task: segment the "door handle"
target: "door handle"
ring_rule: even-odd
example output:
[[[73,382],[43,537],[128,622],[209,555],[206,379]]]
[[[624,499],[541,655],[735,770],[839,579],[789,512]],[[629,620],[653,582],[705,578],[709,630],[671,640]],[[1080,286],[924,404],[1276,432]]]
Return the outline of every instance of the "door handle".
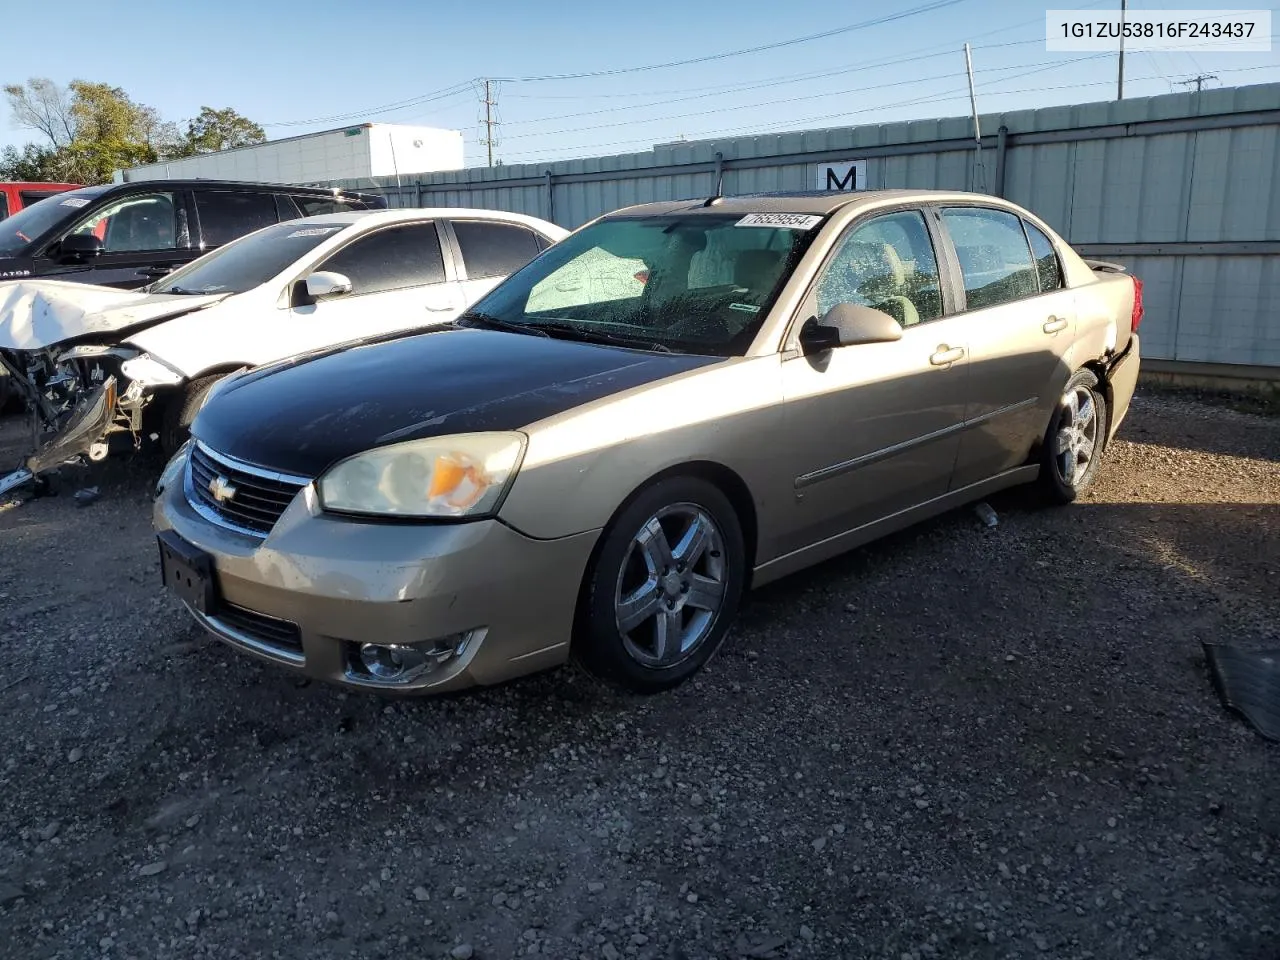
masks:
[[[943,344],[938,347],[936,352],[930,356],[930,363],[936,366],[947,366],[963,358],[966,350],[962,347],[950,348]]]
[[[1066,328],[1068,324],[1067,319],[1053,316],[1050,316],[1046,322],[1042,326],[1043,331],[1047,334],[1054,334]]]

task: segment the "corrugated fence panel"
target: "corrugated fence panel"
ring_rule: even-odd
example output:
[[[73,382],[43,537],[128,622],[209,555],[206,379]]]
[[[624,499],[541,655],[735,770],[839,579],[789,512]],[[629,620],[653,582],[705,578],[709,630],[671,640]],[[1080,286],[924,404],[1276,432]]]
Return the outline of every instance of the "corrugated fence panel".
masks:
[[[1188,239],[1200,241],[1245,240],[1280,240],[1280,138],[1280,125],[1225,130],[1203,131],[1196,134],[1195,168],[1192,183],[1189,234]]]
[[[1074,144],[1074,162],[1070,168],[1071,212],[1066,237],[1071,243],[1124,243],[1181,240],[1185,220],[1184,191],[1192,141],[1189,133],[1164,136],[1087,141]]]
[[[1065,237],[1069,237],[1072,194],[1072,174],[1076,144],[1069,143],[1033,145],[1008,149],[1006,162],[1005,195],[1011,200],[1034,212]]]
[[[969,189],[1002,194],[1040,215],[1074,245],[1094,245],[1107,252],[1090,254],[1124,263],[1145,282],[1144,352],[1157,358],[1280,366],[1280,255],[1272,249],[1189,247],[1185,245],[1280,241],[1280,83],[984,115],[981,166],[975,164],[972,118],[960,117],[669,144],[633,154],[432,174],[398,188],[384,179],[373,188],[387,193],[391,205],[488,207],[547,217],[570,229],[609,211],[637,203],[708,196],[715,189],[717,154],[721,159],[726,194],[822,189],[814,172],[841,161],[867,159],[867,188]],[[997,146],[1002,125],[1008,134],[1002,162]],[[1125,250],[1135,244],[1164,245],[1164,249]],[[368,181],[341,185],[370,190]]]
[[[1251,256],[1241,257],[1185,257],[1181,294],[1179,323],[1174,351],[1168,359],[1280,366],[1280,295],[1276,292],[1280,284],[1280,258]]]

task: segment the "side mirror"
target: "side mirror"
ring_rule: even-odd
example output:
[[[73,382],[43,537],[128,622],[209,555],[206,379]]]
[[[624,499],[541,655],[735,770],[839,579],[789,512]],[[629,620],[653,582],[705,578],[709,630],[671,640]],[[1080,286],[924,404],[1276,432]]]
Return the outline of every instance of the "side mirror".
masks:
[[[813,318],[804,325],[799,336],[800,345],[806,354],[818,353],[839,347],[859,344],[893,342],[901,339],[902,329],[897,320],[885,312],[865,306],[846,303],[837,303],[822,318]]]
[[[58,247],[58,254],[61,260],[72,262],[79,262],[99,256],[103,250],[103,241],[92,233],[76,233],[63,238]]]
[[[305,291],[310,303],[350,293],[353,285],[347,276],[335,272],[319,271],[308,276],[305,281]]]

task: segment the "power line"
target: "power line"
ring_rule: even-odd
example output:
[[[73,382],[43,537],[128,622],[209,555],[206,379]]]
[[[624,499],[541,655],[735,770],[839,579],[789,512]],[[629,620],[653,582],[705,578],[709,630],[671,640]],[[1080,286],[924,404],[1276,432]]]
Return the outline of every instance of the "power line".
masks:
[[[1219,79],[1215,74],[1203,74],[1203,73],[1187,80],[1177,81],[1179,85],[1188,85],[1195,84],[1197,94],[1201,91],[1204,81],[1212,79]]]
[[[535,82],[592,78],[651,71],[714,61],[801,44],[901,20],[957,5],[966,0],[932,0],[915,8],[818,33],[769,44],[684,60],[607,70],[568,74],[507,78],[489,78],[495,81],[501,79],[505,82]],[[327,116],[265,123],[264,127],[289,127],[323,123],[347,122],[369,116],[381,115],[448,98],[471,89],[483,80],[474,78],[450,86],[402,100]],[[971,36],[971,40],[999,34],[1041,21],[1037,18]],[[1100,6],[1111,0],[1094,0],[1079,9],[1088,9]],[[910,58],[886,59],[885,64],[910,62]],[[1043,42],[1037,39],[1015,42],[1007,45]],[[935,48],[925,47],[917,50],[929,50]]]
[[[637,97],[662,97],[673,93],[680,94],[722,90],[729,93],[742,88],[742,84],[722,84],[705,87],[682,87],[675,89],[639,92],[571,94],[512,93],[507,95],[514,99],[543,100],[626,99]],[[846,72],[875,69],[881,67],[952,56],[955,48],[951,42],[908,50],[899,55],[872,62],[863,62]],[[765,79],[772,84],[820,78],[847,71],[808,72]],[[1036,18],[970,36],[971,41],[1019,29],[1025,26],[1043,23],[1043,18]],[[977,51],[1045,43],[1041,36],[1032,39],[988,44],[974,44],[972,49]],[[1110,3],[1112,0],[1093,0],[1093,2],[1079,6],[1078,9],[1091,9]]]
[[[798,128],[805,124],[865,114],[898,107],[949,101],[952,97],[949,90],[939,95],[931,95],[834,114],[829,114],[781,121],[769,124],[718,129],[698,135],[699,139],[732,134],[745,130],[749,133],[759,133],[782,127]],[[989,80],[976,85],[980,87],[1006,82],[1057,68],[1067,63],[1090,61],[1110,56],[1105,53],[1101,53],[1038,67],[1021,74]],[[629,140],[609,143],[583,144],[571,147],[559,148],[554,152],[587,149],[592,147],[625,145],[645,141]],[[966,100],[968,96],[967,85],[960,89]],[[725,112],[724,108],[704,112],[708,114]]]
[[[540,82],[562,80],[595,78],[651,71],[711,62],[782,48],[845,34],[933,12],[962,3],[968,0],[932,0],[927,3],[899,12],[809,35],[732,51],[680,60],[647,65],[577,73],[503,78],[504,82]]]
[[[655,120],[679,120],[739,110],[766,107],[911,85],[966,76],[966,71],[945,73],[841,90],[825,91],[818,93],[691,112],[638,120],[632,118],[608,123],[557,130],[531,132],[512,135],[509,139],[526,139],[539,136],[551,136],[628,126]],[[1035,73],[1049,68],[1043,66],[1043,60],[1034,64],[1026,63],[982,69],[976,73],[991,73],[1035,67]],[[1086,57],[1054,63],[1054,67],[1063,66],[1096,57]],[[647,106],[665,106],[664,102],[637,106],[632,109],[641,109]]]
[[[317,117],[301,120],[282,121],[261,124],[265,127],[282,127],[297,126],[321,123],[337,123],[350,121],[373,115],[378,115],[403,109],[425,103],[445,99],[471,89],[473,81],[466,81],[452,86],[405,100],[370,108],[322,117]]]
[[[964,101],[968,101],[968,91],[966,86],[939,94],[906,100],[835,114],[791,119],[770,124],[733,127],[712,130],[697,134],[688,139],[694,140],[714,138],[718,136],[764,134],[781,127],[800,129],[807,124],[838,119],[907,106]],[[653,137],[641,139],[571,145],[546,151],[524,151],[515,157],[534,156],[538,160],[548,160],[550,154],[572,153],[581,155],[581,151],[604,147],[615,147],[642,144],[652,145]],[[987,97],[1001,97],[1022,94],[1105,86],[1114,87],[1115,79],[990,92]],[[1064,64],[1056,63],[1019,75],[991,79],[976,85],[982,87],[1005,83],[1033,74],[1053,69]],[[1277,69],[1274,65],[1266,65],[1228,69],[1219,73],[1240,73],[1261,70]],[[1111,57],[1110,53],[1099,53],[1068,62],[1091,61]],[[1134,77],[1134,81],[1149,81],[1157,77]]]
[[[953,49],[943,52],[911,57],[894,59],[802,74],[785,75],[778,78],[769,78],[756,82],[750,82],[706,88],[713,92],[697,93],[640,104],[627,105],[623,109],[634,110],[702,99],[831,77],[878,70],[884,67],[954,56]],[[510,121],[508,125],[524,125],[603,114],[615,114],[620,107],[611,107],[534,118],[526,120]],[[1037,40],[981,46],[973,49],[992,49],[1042,42]],[[663,96],[662,92],[655,92],[649,96]],[[864,87],[860,89],[875,89],[875,87]]]

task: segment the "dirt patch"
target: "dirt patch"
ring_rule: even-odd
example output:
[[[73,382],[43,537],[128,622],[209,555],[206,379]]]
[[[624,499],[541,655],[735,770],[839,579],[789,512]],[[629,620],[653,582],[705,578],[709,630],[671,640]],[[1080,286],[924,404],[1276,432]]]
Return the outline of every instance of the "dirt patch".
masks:
[[[157,464],[106,463],[64,483],[61,495],[0,508],[0,714],[6,734],[0,769],[0,956],[17,958],[382,957],[893,958],[1271,958],[1280,920],[1280,752],[1218,706],[1204,670],[1201,640],[1280,647],[1280,422],[1178,398],[1142,395],[1089,500],[1063,510],[1037,510],[1018,492],[992,500],[1001,522],[990,530],[965,509],[764,589],[752,598],[724,652],[696,682],[674,694],[644,700],[606,694],[565,670],[462,696],[395,704],[298,681],[205,640],[158,586],[148,500]],[[21,424],[0,420],[0,463],[16,453]],[[79,508],[69,494],[93,484],[102,499]]]

